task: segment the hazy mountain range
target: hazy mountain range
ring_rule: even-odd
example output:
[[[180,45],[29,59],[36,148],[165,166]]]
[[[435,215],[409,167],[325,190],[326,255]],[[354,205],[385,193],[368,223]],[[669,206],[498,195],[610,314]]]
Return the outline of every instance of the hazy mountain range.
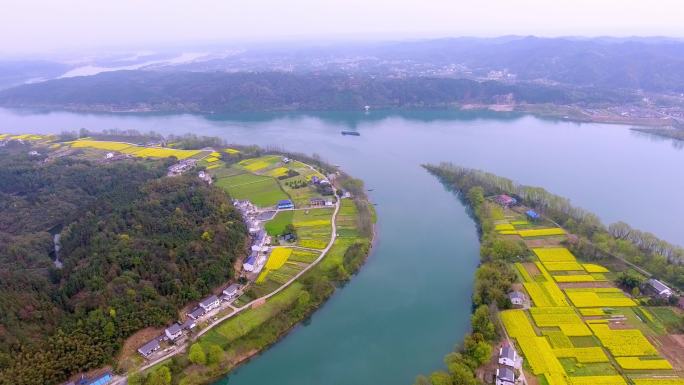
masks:
[[[205,54],[150,54],[96,70],[94,76],[72,76],[80,72],[71,65],[54,62],[32,62],[25,64],[0,64],[0,85],[32,82],[0,91],[0,105],[11,106],[103,110],[208,111],[359,108],[367,104],[376,107],[439,107],[457,103],[494,103],[513,100],[517,103],[578,103],[586,105],[624,103],[640,100],[644,94],[679,95],[684,91],[684,41],[665,38],[562,38],[503,37],[494,39],[462,38],[405,42],[274,45],[247,47],[203,47]],[[72,77],[60,79],[66,73],[71,73]]]

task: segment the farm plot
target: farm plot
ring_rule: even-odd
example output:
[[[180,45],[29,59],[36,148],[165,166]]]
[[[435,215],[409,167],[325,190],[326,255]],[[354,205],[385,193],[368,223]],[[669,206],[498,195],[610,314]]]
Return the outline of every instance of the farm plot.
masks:
[[[633,378],[632,380],[635,385],[684,385],[684,378]]]
[[[509,336],[513,338],[526,337],[534,337],[536,334],[524,310],[507,310],[500,313],[501,318],[504,325]]]
[[[620,289],[616,288],[569,288],[564,291],[570,299],[574,306],[582,308],[587,307],[627,307],[636,306],[636,303],[625,295]]]
[[[358,211],[354,202],[350,199],[345,199],[340,201],[341,205],[336,220],[337,230],[338,236],[342,238],[356,238],[359,236],[357,219],[358,217]]]
[[[673,369],[672,365],[666,360],[659,357],[657,358],[629,357],[616,357],[616,361],[620,367],[626,370],[669,370]]]
[[[549,271],[583,271],[584,269],[580,263],[574,262],[543,262],[544,267]]]
[[[521,337],[517,339],[523,353],[534,374],[538,375],[543,374],[549,374],[553,376],[560,376],[561,378],[565,376],[565,370],[551,348],[546,338],[545,337]]]
[[[592,333],[572,307],[547,307],[543,308],[530,308],[529,311],[535,323],[540,327],[556,327],[560,328],[561,332],[567,336],[590,336]]]
[[[247,173],[221,178],[216,181],[216,185],[223,188],[235,199],[247,199],[256,205],[262,207],[274,206],[279,200],[283,200],[289,198],[274,179],[270,177],[256,175]]]
[[[333,209],[312,209],[310,210],[299,210],[295,212],[293,219],[293,223],[297,231],[297,245],[304,248],[323,249],[327,246],[332,233],[331,224]]]
[[[550,247],[548,248],[533,248],[532,250],[537,257],[544,263],[549,262],[576,262],[576,258],[569,250],[565,248],[555,247]]]
[[[623,377],[618,375],[608,375],[606,376],[591,376],[571,377],[570,381],[572,385],[627,385],[627,383]]]
[[[274,165],[281,161],[281,157],[274,155],[270,155],[268,156],[262,156],[262,157],[243,160],[238,163],[238,165],[251,172],[256,172],[265,169]]]
[[[320,256],[320,252],[316,252],[307,250],[294,249],[292,253],[289,258],[289,261],[296,262],[304,263],[308,264],[313,262]]]
[[[559,283],[582,282],[593,282],[597,281],[596,277],[588,274],[569,274],[565,275],[554,275],[553,277],[555,281]],[[604,279],[598,279],[601,280],[606,280]]]
[[[565,230],[558,228],[542,228],[540,229],[532,229],[518,230],[517,232],[521,237],[526,238],[537,237],[554,236],[565,235]]]
[[[528,282],[522,283],[530,296],[535,306],[540,307],[551,307],[568,306],[568,303],[563,293],[554,282],[548,281],[550,282]]]
[[[608,273],[609,271],[608,269],[600,265],[596,264],[582,264],[584,270],[588,272],[589,273]]]
[[[557,358],[574,358],[580,363],[592,363],[609,362],[609,360],[602,348],[598,347],[580,347],[576,348],[570,348],[554,349],[553,351]]]
[[[280,313],[285,309],[291,306],[297,299],[302,289],[302,283],[296,282],[281,292],[267,300],[265,304],[249,311],[244,311],[220,324],[220,325],[212,329],[200,338],[200,343],[216,343],[225,348],[231,342],[245,335],[259,326],[272,317]]]
[[[590,323],[589,326],[602,343],[611,353],[614,357],[639,356],[657,356],[658,352],[639,330],[612,330],[607,325],[601,324]]]
[[[138,157],[149,157],[158,158],[175,157],[178,159],[184,159],[189,158],[201,153],[203,152],[199,150],[181,150],[169,148],[145,147],[123,142],[100,141],[88,140],[79,140],[68,143],[74,148],[89,148],[107,151],[114,151],[132,155]]]
[[[281,211],[276,214],[274,218],[269,221],[265,224],[265,229],[268,234],[272,236],[283,234],[287,226],[288,225],[293,223],[293,220],[295,211]]]
[[[542,334],[547,337],[552,347],[555,349],[573,348],[572,342],[568,336],[561,331],[557,330],[543,330]]]

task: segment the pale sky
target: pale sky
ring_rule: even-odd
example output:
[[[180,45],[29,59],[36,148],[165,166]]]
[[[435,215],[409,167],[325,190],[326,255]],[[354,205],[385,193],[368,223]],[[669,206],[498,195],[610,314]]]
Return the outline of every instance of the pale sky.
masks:
[[[138,47],[162,44],[205,42],[236,42],[286,40],[365,39],[393,39],[462,36],[496,36],[510,34],[548,36],[571,35],[650,36],[654,35],[684,37],[684,1],[680,0],[186,0],[0,0],[0,56],[24,53],[56,52],[65,49],[104,47]]]

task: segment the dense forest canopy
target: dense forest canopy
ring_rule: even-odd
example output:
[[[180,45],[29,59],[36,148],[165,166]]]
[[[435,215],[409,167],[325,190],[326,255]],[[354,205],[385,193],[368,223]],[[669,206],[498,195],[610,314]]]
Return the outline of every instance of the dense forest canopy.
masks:
[[[45,163],[39,158],[28,156],[28,146],[13,144],[0,150],[0,384],[56,384],[75,372],[102,366],[114,357],[124,339],[139,329],[149,326],[162,326],[176,319],[178,310],[190,301],[198,299],[233,276],[233,262],[244,253],[246,231],[240,215],[223,191],[209,186],[193,176],[164,177],[169,160],[127,160],[106,164],[66,157]],[[64,267],[56,269],[52,261],[52,234],[60,230],[62,247],[59,254]]]
[[[634,96],[609,89],[600,90],[594,87],[570,89],[530,83],[510,84],[495,81],[426,77],[385,78],[363,75],[320,74],[316,73],[294,74],[275,72],[250,73],[126,71],[116,71],[93,76],[59,79],[0,91],[0,105],[20,107],[62,108],[89,111],[130,110],[213,112],[301,110],[329,110],[362,109],[366,104],[376,108],[438,108],[467,103],[493,103],[510,96],[518,103],[553,103],[564,104],[578,102],[594,103],[601,102],[628,102],[637,100]]]

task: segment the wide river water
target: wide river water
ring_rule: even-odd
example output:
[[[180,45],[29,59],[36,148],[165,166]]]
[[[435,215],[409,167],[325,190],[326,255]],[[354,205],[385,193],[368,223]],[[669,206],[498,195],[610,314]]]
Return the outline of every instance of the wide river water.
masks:
[[[325,385],[410,384],[418,374],[442,368],[442,359],[468,330],[473,273],[478,261],[478,242],[474,223],[456,198],[419,166],[424,163],[445,161],[486,170],[568,197],[577,205],[593,211],[608,223],[620,220],[684,246],[684,151],[669,141],[631,132],[628,127],[551,121],[528,116],[426,111],[396,114],[389,113],[261,114],[234,116],[161,115],[121,115],[19,112],[0,109],[0,133],[55,133],[82,128],[94,130],[115,128],[178,134],[189,133],[222,137],[234,143],[276,146],[297,152],[314,153],[365,181],[378,212],[378,241],[370,258],[359,273],[304,324],[298,327],[279,343],[216,384],[245,385]],[[361,136],[341,136],[340,130],[357,130]]]

